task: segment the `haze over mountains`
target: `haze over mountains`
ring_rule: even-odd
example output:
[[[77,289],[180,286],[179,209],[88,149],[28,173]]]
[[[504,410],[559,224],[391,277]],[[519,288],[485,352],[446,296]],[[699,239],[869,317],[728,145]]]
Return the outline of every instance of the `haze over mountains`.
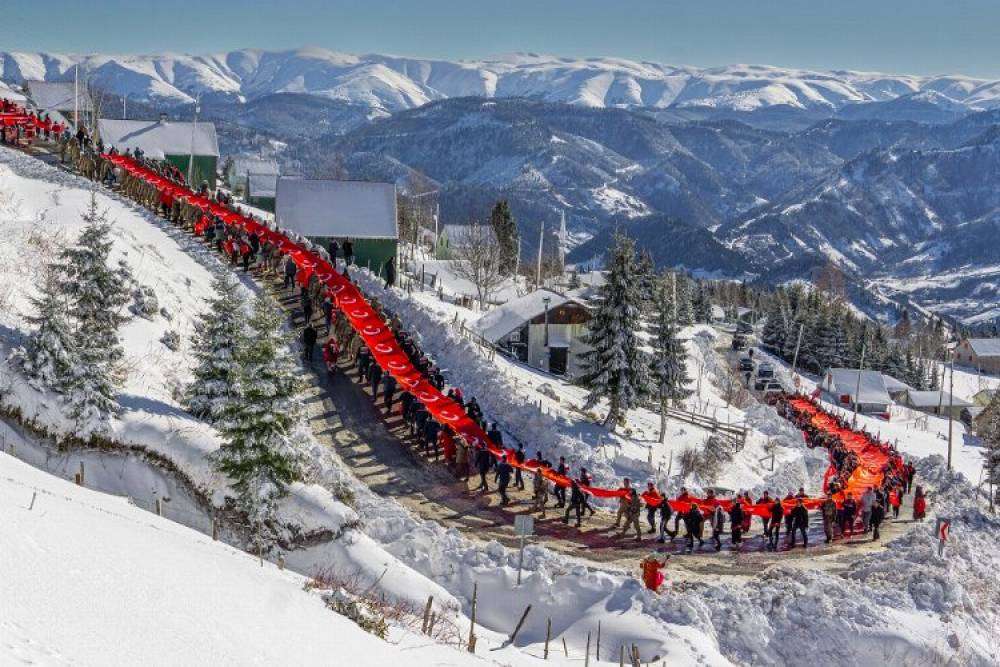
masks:
[[[216,55],[90,56],[0,53],[0,73],[4,81],[72,79],[74,63],[103,89],[188,118],[193,96],[201,95],[203,116],[216,121],[226,151],[254,149],[262,137],[282,141],[285,166],[310,175],[392,180],[407,188],[415,179],[441,191],[442,217],[452,223],[483,214],[498,196],[510,199],[529,253],[543,221],[553,230],[564,212],[573,238],[572,261],[599,260],[615,228],[622,225],[664,266],[777,282],[809,277],[817,266],[832,260],[844,268],[871,312],[887,313],[886,299],[923,306],[971,323],[1000,317],[1000,188],[1000,83],[959,76],[927,77],[849,72],[818,72],[746,65],[701,69],[615,59],[570,59],[531,55],[457,62],[305,50],[277,52],[245,50]]]

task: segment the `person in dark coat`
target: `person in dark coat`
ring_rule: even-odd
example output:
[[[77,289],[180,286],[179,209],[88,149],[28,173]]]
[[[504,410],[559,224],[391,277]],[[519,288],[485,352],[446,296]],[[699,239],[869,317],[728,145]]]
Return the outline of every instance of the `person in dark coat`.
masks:
[[[886,512],[885,507],[881,502],[876,502],[873,506],[870,519],[870,523],[873,533],[873,541],[879,541],[880,537],[879,528],[885,517]]]
[[[842,536],[846,537],[853,534],[853,528],[857,511],[857,503],[852,494],[848,493],[842,505],[840,516],[840,531]]]
[[[395,258],[391,256],[385,265],[385,288],[387,289],[393,287],[396,281],[396,273]]]
[[[525,484],[522,475],[522,469],[519,467],[515,467],[514,476],[514,485],[520,490],[525,490]],[[519,443],[516,451],[514,455],[515,462],[519,465],[523,465],[526,459],[526,454],[524,450],[523,445]]]
[[[803,544],[803,548],[807,548],[808,542],[807,530],[809,522],[808,512],[803,503],[803,498],[800,497],[796,499],[796,504],[789,513],[791,520],[791,529],[789,533],[790,541],[790,548],[794,548],[796,544],[796,532],[801,533]]]
[[[480,484],[475,490],[480,490],[484,493],[488,492],[487,474],[493,464],[493,457],[484,445],[479,445],[476,452],[475,459],[475,465],[480,477]]]
[[[781,530],[782,520],[784,514],[784,510],[781,499],[775,498],[769,508],[769,515],[770,519],[767,532],[768,538],[768,548],[776,551]]]
[[[564,507],[566,504],[566,488],[556,483],[554,487],[554,492],[557,502],[555,507],[560,508]],[[560,456],[559,461],[556,467],[555,471],[558,475],[567,476],[569,471],[564,457]]]
[[[373,399],[375,399],[378,395],[378,390],[382,380],[383,375],[383,371],[380,365],[373,362],[370,366],[368,376],[370,383]]]
[[[324,315],[324,320],[326,327],[326,333],[329,335],[332,323],[334,308],[332,300],[329,295],[326,295],[321,305],[321,308]]]
[[[295,276],[297,272],[297,268],[294,262],[289,259],[286,263],[285,268],[284,275],[283,288],[287,289],[290,287],[294,286]]]
[[[315,344],[317,340],[317,330],[310,325],[312,324],[307,324],[302,333],[303,351],[303,359],[312,364],[313,360],[313,352]]]
[[[583,512],[585,497],[576,480],[571,480],[571,486],[569,503],[566,507],[565,514],[563,518],[563,523],[568,524],[571,512],[575,512],[576,520],[575,525],[578,529],[581,525],[581,519]],[[563,493],[565,497],[565,490]]]
[[[742,504],[738,498],[737,498],[730,507],[729,514],[731,529],[731,543],[738,546],[742,541],[742,527],[745,516]]]
[[[683,515],[683,519],[686,532],[685,536],[688,553],[694,550],[694,539],[698,539],[700,549],[704,543],[702,538],[703,530],[704,518],[697,506],[692,503],[688,511]]]
[[[673,513],[667,494],[663,492],[658,510],[659,514],[659,536],[657,541],[664,544],[666,540],[666,535],[670,533],[669,528],[669,522]]]
[[[354,259],[353,242],[349,239],[345,239],[342,244],[342,248],[345,261],[345,276],[347,271],[346,266],[353,264]]]
[[[387,374],[383,379],[383,399],[386,409],[387,415],[391,415],[392,411],[397,383],[396,379],[391,375]]]
[[[339,250],[339,244],[335,239],[331,239],[328,246],[328,251],[330,258],[331,263],[335,266]]]
[[[834,538],[835,528],[837,521],[837,509],[836,504],[831,495],[829,493],[824,500],[820,508],[821,515],[823,522],[824,532],[826,537],[825,542],[830,544]]]
[[[496,466],[495,480],[498,485],[498,489],[501,499],[501,505],[507,505],[510,501],[507,495],[507,489],[510,483],[514,468],[508,463],[506,454],[501,459]]]

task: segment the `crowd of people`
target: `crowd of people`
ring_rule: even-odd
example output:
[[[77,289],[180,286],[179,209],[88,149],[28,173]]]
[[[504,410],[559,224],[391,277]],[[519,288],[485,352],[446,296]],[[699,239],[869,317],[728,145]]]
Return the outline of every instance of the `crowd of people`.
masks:
[[[392,331],[410,362],[436,387],[460,405],[503,453],[497,455],[480,442],[473,445],[447,424],[439,422],[413,394],[400,386],[390,373],[384,372],[314,272],[301,268],[275,245],[189,203],[185,197],[165,197],[160,189],[123,169],[116,171],[106,155],[115,155],[115,149],[93,144],[85,133],[59,138],[63,157],[83,175],[110,186],[201,238],[234,265],[280,282],[284,290],[298,290],[303,358],[312,365],[318,345],[328,377],[352,368],[357,381],[365,385],[388,419],[398,417],[414,448],[424,456],[444,462],[458,479],[469,482],[472,493],[497,493],[502,507],[521,501],[544,520],[553,509],[557,520],[579,527],[596,514],[591,495],[592,479],[585,467],[573,471],[564,456],[550,458],[537,449],[530,459],[522,443],[505,449],[505,436],[497,421],[488,419],[475,397],[466,397],[458,386],[449,386],[444,372],[396,316],[375,299],[369,299],[374,310]],[[832,474],[828,475],[824,497],[817,501],[800,488],[783,496],[764,491],[756,498],[746,490],[724,500],[708,489],[705,498],[696,498],[684,488],[672,496],[649,480],[643,490],[626,478],[612,496],[618,502],[611,530],[640,543],[645,535],[662,543],[683,539],[683,548],[690,552],[708,542],[718,552],[725,537],[735,549],[753,536],[753,516],[760,518],[762,544],[769,550],[780,550],[783,529],[787,548],[808,544],[809,510],[818,508],[827,542],[864,532],[879,540],[879,527],[889,514],[898,517],[904,495],[914,492],[913,518],[922,519],[927,505],[921,487],[913,485],[914,471],[891,446],[864,433],[873,446],[883,448],[889,460],[882,471],[881,484],[856,496],[845,488],[860,460],[833,431],[818,428],[809,415],[795,409],[787,397],[776,397],[777,412],[801,428],[810,446],[823,446],[830,452]],[[331,240],[324,248],[284,232],[332,263],[347,279],[355,258],[351,239]],[[124,153],[179,188],[186,186],[184,174],[171,163],[128,152]],[[222,189],[211,193],[204,182],[199,193],[248,218]],[[395,267],[391,261],[384,267],[387,287],[395,282]],[[520,500],[510,497],[517,491],[529,496]],[[832,416],[840,428],[849,428],[842,420]]]
[[[51,119],[48,113],[29,110],[4,97],[0,102],[0,114],[2,130],[0,134],[0,143],[7,145],[20,145],[25,142],[29,142],[39,135],[48,140],[61,138],[67,131],[67,125]]]

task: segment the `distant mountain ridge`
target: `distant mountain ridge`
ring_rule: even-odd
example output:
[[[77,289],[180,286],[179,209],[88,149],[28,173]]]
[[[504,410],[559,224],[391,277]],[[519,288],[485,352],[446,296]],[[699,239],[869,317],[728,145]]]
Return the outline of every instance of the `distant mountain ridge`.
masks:
[[[355,55],[313,48],[282,51],[247,49],[204,55],[173,54],[127,55],[0,52],[0,80],[16,84],[28,79],[71,80],[75,65],[110,92],[138,100],[169,104],[189,103],[197,96],[250,100],[277,93],[302,93],[366,106],[376,114],[386,114],[453,97],[527,97],[591,107],[724,109],[744,112],[770,108],[837,110],[853,105],[913,97],[907,105],[949,112],[1000,108],[1000,82],[961,76],[912,76],[849,71],[819,71],[752,65],[700,68],[614,58],[577,59],[535,54],[514,54],[493,59],[458,61],[399,57],[376,54]]]

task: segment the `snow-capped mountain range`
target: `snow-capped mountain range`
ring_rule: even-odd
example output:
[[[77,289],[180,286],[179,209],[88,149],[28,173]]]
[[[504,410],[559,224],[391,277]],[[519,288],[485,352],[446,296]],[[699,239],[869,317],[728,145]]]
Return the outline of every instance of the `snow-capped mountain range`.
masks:
[[[887,101],[914,95],[917,102],[937,107],[982,110],[1000,107],[1000,82],[961,76],[909,76],[850,71],[814,71],[753,65],[700,68],[614,58],[577,59],[535,54],[515,54],[486,60],[452,61],[399,57],[375,54],[355,55],[311,48],[276,52],[248,49],[208,55],[163,54],[145,55],[72,55],[49,53],[0,52],[0,78],[12,84],[32,79],[61,80],[72,79],[75,67],[109,91],[135,99],[164,104],[190,102],[197,95],[251,99],[275,93],[304,93],[368,106],[376,113],[389,113],[452,97],[529,97],[593,107],[710,108],[746,111],[771,107],[835,110],[852,104]]]

